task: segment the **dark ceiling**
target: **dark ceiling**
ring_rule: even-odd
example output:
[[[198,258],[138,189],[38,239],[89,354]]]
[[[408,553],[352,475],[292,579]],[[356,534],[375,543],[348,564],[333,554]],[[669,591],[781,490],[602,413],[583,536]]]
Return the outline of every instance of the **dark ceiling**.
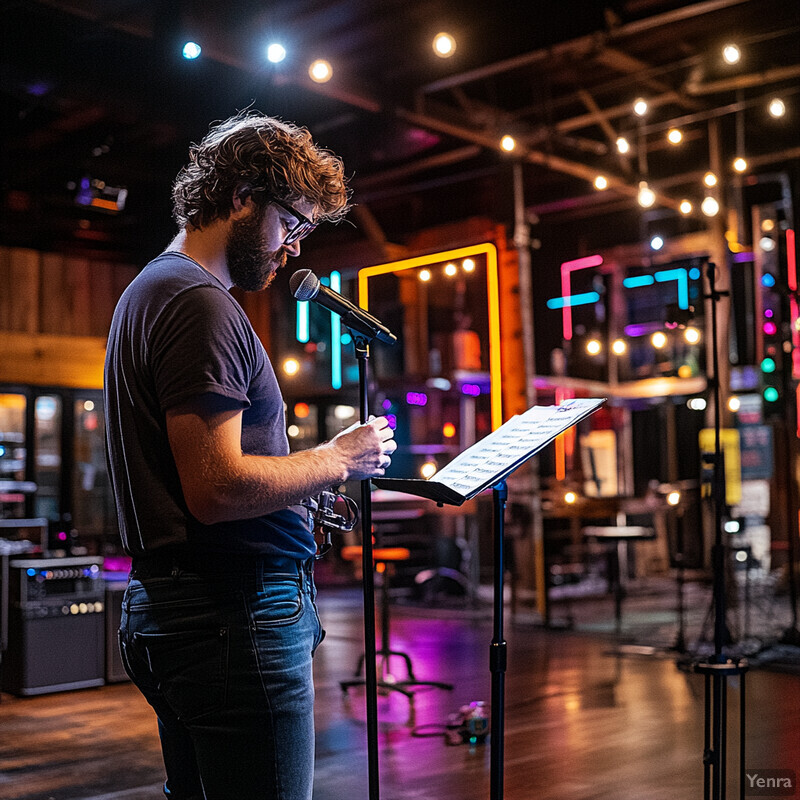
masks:
[[[637,183],[646,177],[659,196],[652,214],[673,215],[681,197],[702,198],[700,179],[718,153],[724,169],[743,146],[753,171],[795,170],[800,152],[800,3],[795,0],[708,0],[694,3],[647,0],[484,3],[476,0],[105,0],[49,0],[2,3],[3,46],[0,55],[0,106],[3,122],[1,243],[47,250],[92,251],[113,259],[140,260],[157,252],[173,232],[169,211],[170,182],[185,159],[188,142],[201,138],[210,123],[248,106],[309,126],[316,139],[344,157],[358,204],[353,223],[315,234],[313,248],[367,238],[401,244],[420,229],[477,215],[508,223],[513,217],[512,161],[523,162],[526,206],[544,221],[593,226],[601,239],[615,213],[634,218]],[[83,178],[128,191],[124,208],[119,214],[81,205],[75,201]],[[458,49],[451,59],[436,58],[429,43],[441,29],[454,34]],[[320,56],[333,64],[333,80],[318,86],[307,77],[307,64]],[[262,56],[266,43],[281,39],[290,54],[281,65],[272,65]],[[775,121],[765,112],[766,100],[779,93],[786,99],[787,116]],[[744,55],[739,65],[726,65],[719,54],[727,41],[737,41]],[[188,37],[202,44],[203,54],[193,62],[180,58],[180,44]],[[686,136],[679,149],[665,143],[666,130],[677,120]],[[640,121],[630,108],[638,95],[649,99],[651,111]],[[501,136],[515,135],[519,148],[511,157],[499,149]],[[632,154],[620,157],[613,144],[619,134],[632,140]],[[600,171],[610,179],[607,192],[594,192],[591,180]]]

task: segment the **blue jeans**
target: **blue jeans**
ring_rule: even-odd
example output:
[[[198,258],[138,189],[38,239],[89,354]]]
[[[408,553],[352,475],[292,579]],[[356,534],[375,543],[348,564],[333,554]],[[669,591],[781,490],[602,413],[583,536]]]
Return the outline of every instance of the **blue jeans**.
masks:
[[[134,569],[124,597],[119,635],[123,663],[129,675],[156,712],[166,773],[165,795],[176,800],[307,800],[312,796],[314,749],[312,655],[324,636],[317,613],[311,563],[289,562],[278,570],[256,564],[243,572],[211,573],[175,568],[167,575]]]

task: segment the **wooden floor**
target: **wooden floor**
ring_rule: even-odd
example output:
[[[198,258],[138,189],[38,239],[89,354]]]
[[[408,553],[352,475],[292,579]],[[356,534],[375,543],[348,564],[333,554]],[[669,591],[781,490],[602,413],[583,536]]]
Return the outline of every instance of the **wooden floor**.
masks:
[[[506,685],[505,796],[508,800],[676,800],[702,797],[703,681],[698,676],[679,671],[671,658],[614,655],[611,639],[591,634],[547,631],[532,624],[506,622],[509,657]],[[0,800],[158,800],[163,773],[153,713],[129,683],[25,699],[3,694],[0,704]],[[413,705],[397,692],[379,699],[380,731],[380,795],[387,800],[460,800],[489,797],[489,744],[448,746],[442,734],[448,715],[472,700],[490,701],[489,645],[492,635],[490,614],[394,609],[393,645],[412,654],[418,677],[452,682],[453,691],[433,690],[418,694]],[[317,765],[314,800],[354,800],[368,797],[366,732],[363,689],[354,689],[344,698],[338,682],[350,676],[362,647],[360,596],[355,590],[333,590],[321,592],[321,614],[329,635],[316,656],[317,710]],[[758,669],[747,675],[747,766],[752,770],[800,768],[800,676]],[[738,797],[736,707],[740,695],[735,684],[731,693],[730,777],[727,796]]]

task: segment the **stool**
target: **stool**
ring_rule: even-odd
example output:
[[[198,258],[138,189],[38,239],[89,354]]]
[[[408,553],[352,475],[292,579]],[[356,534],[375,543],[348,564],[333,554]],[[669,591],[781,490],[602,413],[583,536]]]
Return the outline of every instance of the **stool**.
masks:
[[[398,691],[413,700],[413,687],[425,687],[452,690],[453,686],[444,682],[418,680],[415,676],[410,656],[404,652],[392,650],[390,643],[390,607],[389,602],[390,572],[394,563],[407,560],[410,556],[410,552],[407,548],[397,547],[380,547],[373,550],[373,558],[376,569],[383,577],[380,596],[381,644],[380,649],[375,653],[378,659],[377,685],[379,689]],[[351,686],[365,685],[365,679],[360,677],[365,660],[365,654],[361,653],[353,679],[340,681],[341,690],[346,693]],[[405,661],[407,678],[399,681],[389,670],[392,655]],[[360,561],[362,557],[362,546],[344,546],[341,552],[342,558],[349,561]]]
[[[591,526],[583,529],[584,538],[607,542],[610,546],[607,550],[608,577],[609,587],[614,596],[615,631],[618,636],[621,632],[622,604],[625,594],[625,587],[627,567],[627,543],[633,541],[642,541],[655,539],[656,535],[654,529],[637,526]]]

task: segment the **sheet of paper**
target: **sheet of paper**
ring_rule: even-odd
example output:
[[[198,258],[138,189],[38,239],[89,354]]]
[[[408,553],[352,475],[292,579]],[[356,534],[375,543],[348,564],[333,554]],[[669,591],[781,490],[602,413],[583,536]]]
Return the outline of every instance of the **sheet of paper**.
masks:
[[[463,495],[468,496],[525,459],[602,404],[604,399],[570,399],[558,406],[535,406],[509,420],[494,432],[466,450],[431,478]]]

